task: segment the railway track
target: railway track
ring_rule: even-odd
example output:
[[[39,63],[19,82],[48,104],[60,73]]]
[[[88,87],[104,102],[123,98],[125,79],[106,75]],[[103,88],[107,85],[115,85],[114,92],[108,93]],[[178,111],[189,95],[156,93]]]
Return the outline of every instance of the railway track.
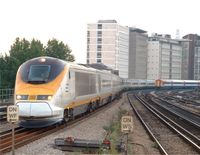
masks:
[[[192,125],[193,125],[200,129],[200,115],[193,113],[178,106],[170,103],[171,102],[161,99],[157,98],[155,99],[151,99],[152,102],[166,110],[172,113],[178,117],[186,121]]]
[[[162,99],[166,101],[166,102],[173,103],[175,105],[179,106],[177,107],[182,107],[183,109],[187,109],[191,111],[191,112],[196,114],[200,116],[200,111],[198,107],[200,103],[191,98],[192,99],[186,99],[179,95],[179,98],[172,95],[173,96],[170,96]]]
[[[194,139],[187,135],[186,133],[179,129],[174,124],[172,120],[166,116],[165,116],[155,108],[142,98],[138,96],[133,96],[133,94],[128,94],[128,98],[131,105],[138,117],[141,121],[152,138],[153,139],[160,150],[162,154],[198,154],[200,153],[200,149],[198,137],[195,137],[198,139]],[[132,102],[133,98],[137,98],[141,104],[137,103],[137,104]]]
[[[151,105],[152,106],[158,110],[161,115],[167,116],[166,119],[168,122],[172,122],[171,124],[181,131],[191,139],[199,146],[200,146],[200,128],[199,124],[200,118],[198,115],[194,114],[189,111],[185,110],[180,107],[171,105],[169,103],[169,107],[167,108],[161,104],[163,104],[162,99],[161,102],[156,101],[153,99],[152,99],[148,101]],[[168,120],[169,119],[171,120]]]
[[[64,128],[66,128],[66,130],[81,122],[81,121],[85,121],[85,119],[89,119],[90,117],[94,117],[100,112],[107,108],[111,107],[114,103],[116,101],[112,101],[114,102],[105,105],[90,113],[85,114],[83,117],[79,117],[66,123],[63,123],[59,125],[56,125],[44,128],[36,129],[28,129],[22,128],[20,127],[15,129],[15,148],[18,148],[36,140],[51,134],[55,132]],[[11,151],[12,145],[12,130],[8,130],[0,133],[0,154]]]

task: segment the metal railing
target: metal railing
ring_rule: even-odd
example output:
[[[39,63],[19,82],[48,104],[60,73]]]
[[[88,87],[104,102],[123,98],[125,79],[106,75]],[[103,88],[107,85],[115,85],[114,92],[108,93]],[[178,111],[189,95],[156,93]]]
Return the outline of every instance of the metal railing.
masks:
[[[8,88],[6,89],[0,89],[0,104],[5,103],[13,103],[14,99],[14,88]]]

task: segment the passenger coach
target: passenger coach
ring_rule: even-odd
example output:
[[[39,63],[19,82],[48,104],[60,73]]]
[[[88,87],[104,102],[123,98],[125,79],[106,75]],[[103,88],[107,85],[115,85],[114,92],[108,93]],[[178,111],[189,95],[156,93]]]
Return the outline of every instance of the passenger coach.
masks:
[[[166,80],[162,79],[158,79],[157,81],[156,79],[155,85],[156,83],[156,87],[175,87],[173,88],[180,87],[200,87],[200,81],[198,80],[174,80],[168,79]]]

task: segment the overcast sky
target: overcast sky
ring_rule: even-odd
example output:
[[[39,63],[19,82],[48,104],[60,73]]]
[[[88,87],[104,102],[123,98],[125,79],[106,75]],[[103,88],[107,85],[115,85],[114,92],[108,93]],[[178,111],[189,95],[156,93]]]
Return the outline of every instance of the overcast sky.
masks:
[[[34,38],[40,40],[45,46],[49,39],[55,38],[67,44],[72,50],[72,52],[75,56],[77,63],[86,63],[86,44],[87,24],[91,23],[95,23],[100,19],[116,19],[119,25],[132,27],[132,26],[146,30],[150,34],[154,32],[156,33],[171,34],[174,38],[177,29],[179,29],[181,37],[189,33],[196,33],[200,35],[200,0],[0,0],[0,52],[8,52],[16,37],[24,38],[30,41]]]

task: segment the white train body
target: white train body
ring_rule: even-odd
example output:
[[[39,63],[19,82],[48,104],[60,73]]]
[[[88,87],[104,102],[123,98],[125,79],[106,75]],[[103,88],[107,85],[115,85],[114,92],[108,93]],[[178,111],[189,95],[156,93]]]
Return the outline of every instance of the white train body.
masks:
[[[102,105],[115,98],[118,94],[123,88],[122,81],[118,76],[113,74],[109,71],[105,71],[98,70],[67,62],[58,59],[47,57],[40,57],[38,58],[32,59],[22,64],[17,73],[16,79],[15,92],[15,104],[19,106],[19,110],[20,122],[21,126],[28,127],[41,127],[50,125],[58,122],[64,119],[67,120],[72,118],[85,112],[90,111]]]

